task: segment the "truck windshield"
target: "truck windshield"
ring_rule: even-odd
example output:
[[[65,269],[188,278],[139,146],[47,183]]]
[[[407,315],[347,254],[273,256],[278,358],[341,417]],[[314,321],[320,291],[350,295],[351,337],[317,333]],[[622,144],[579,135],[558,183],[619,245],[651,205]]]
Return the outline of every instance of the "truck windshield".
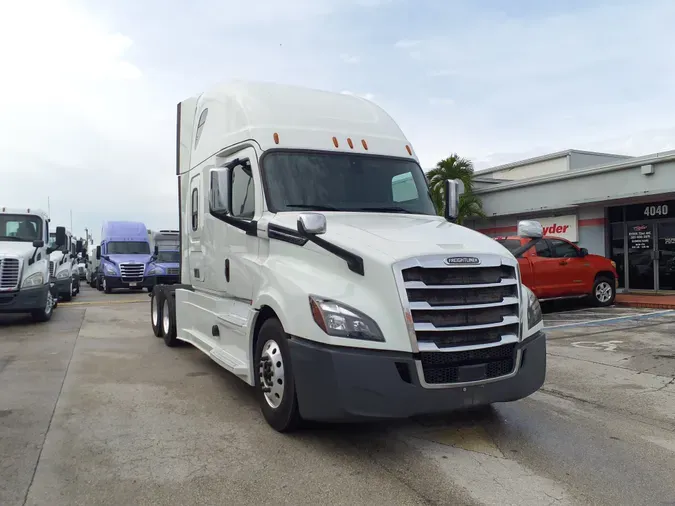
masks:
[[[498,242],[503,246],[505,247],[512,253],[516,250],[521,247],[521,241],[517,239],[498,239],[497,242]]]
[[[148,242],[142,241],[113,241],[107,243],[107,254],[150,254],[150,247]]]
[[[7,240],[25,242],[31,242],[42,238],[42,221],[39,217],[30,215],[0,214],[0,241]]]
[[[160,251],[157,256],[157,263],[179,263],[180,257],[179,252],[175,251]]]
[[[375,156],[366,156],[347,153],[315,153],[282,151],[270,153],[264,157],[262,167],[269,209],[273,212],[312,210],[364,212],[387,212],[432,215],[436,214],[422,170],[415,161]]]

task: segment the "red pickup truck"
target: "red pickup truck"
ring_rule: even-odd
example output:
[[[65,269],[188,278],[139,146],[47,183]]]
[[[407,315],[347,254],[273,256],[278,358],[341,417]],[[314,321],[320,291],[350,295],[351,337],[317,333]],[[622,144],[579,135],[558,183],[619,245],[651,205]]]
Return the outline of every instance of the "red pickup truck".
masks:
[[[561,238],[548,236],[540,238],[512,236],[494,238],[513,253],[518,260],[523,284],[532,290],[540,300],[589,297],[593,304],[600,306],[608,306],[614,303],[618,278],[615,262],[602,256],[589,254],[587,250]]]

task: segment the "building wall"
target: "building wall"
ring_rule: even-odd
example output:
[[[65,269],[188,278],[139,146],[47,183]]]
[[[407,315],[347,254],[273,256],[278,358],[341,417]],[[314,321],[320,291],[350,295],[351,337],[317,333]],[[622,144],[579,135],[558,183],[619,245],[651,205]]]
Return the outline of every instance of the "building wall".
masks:
[[[628,156],[594,153],[572,152],[569,161],[569,170],[573,170],[600,165],[614,163],[628,159]]]
[[[647,199],[669,194],[675,194],[675,161],[666,161],[659,163],[653,162],[654,173],[650,175],[642,175],[640,166],[611,169],[596,171],[590,168],[588,174],[581,174],[576,178],[570,173],[525,186],[518,186],[520,182],[508,183],[491,188],[476,190],[482,201],[484,212],[489,216],[520,215],[524,213],[551,213],[556,210],[592,204],[606,203],[610,199]]]
[[[607,252],[607,238],[605,212],[604,206],[583,207],[574,211],[564,211],[553,213],[529,213],[515,216],[490,218],[485,220],[467,220],[463,225],[493,237],[504,235],[512,235],[516,233],[518,221],[525,219],[549,219],[559,216],[576,214],[577,218],[578,236],[577,246],[587,248],[589,253],[606,256]]]
[[[568,157],[564,156],[559,158],[534,163],[503,170],[492,172],[490,176],[497,179],[516,180],[542,176],[569,170],[568,169]]]

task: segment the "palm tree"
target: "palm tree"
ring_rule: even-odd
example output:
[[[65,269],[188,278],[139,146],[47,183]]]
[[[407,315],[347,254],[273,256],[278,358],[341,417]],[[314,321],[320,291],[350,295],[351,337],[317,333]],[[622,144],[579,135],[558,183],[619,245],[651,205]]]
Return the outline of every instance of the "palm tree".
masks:
[[[449,157],[442,160],[437,163],[435,168],[431,170],[427,173],[432,198],[438,214],[442,216],[445,202],[444,181],[447,179],[459,179],[462,183],[464,187],[464,193],[460,195],[459,208],[459,215],[457,221],[460,225],[467,217],[485,217],[482,207],[482,203],[479,197],[473,194],[473,183],[474,171],[472,163],[469,159],[463,158],[454,152]]]

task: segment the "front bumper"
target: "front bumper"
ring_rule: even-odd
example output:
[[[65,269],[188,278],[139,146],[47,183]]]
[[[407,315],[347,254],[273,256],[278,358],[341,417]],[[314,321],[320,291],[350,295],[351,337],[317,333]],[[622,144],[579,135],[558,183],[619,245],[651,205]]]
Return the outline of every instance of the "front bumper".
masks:
[[[102,276],[105,280],[107,286],[111,289],[135,289],[146,288],[155,286],[155,282],[154,277],[145,277],[141,280],[136,280],[130,281],[124,280],[120,277],[106,276]]]
[[[57,279],[53,277],[50,280],[55,286],[58,296],[67,295],[71,293],[71,286],[72,278],[68,277],[69,278]]]
[[[420,382],[416,367],[415,356],[408,353],[388,352],[330,347],[296,338],[289,340],[291,360],[295,378],[296,390],[301,416],[307,420],[328,421],[351,421],[379,419],[405,418],[418,415],[443,413],[463,408],[517,400],[526,397],[539,389],[544,383],[546,368],[546,338],[542,331],[515,346],[521,353],[520,365],[515,374],[504,379],[495,379],[483,384],[442,388],[424,388]]]
[[[24,289],[15,292],[7,293],[0,293],[0,313],[23,313],[45,308],[47,301],[47,296],[50,289],[50,284],[46,284],[41,286]]]

